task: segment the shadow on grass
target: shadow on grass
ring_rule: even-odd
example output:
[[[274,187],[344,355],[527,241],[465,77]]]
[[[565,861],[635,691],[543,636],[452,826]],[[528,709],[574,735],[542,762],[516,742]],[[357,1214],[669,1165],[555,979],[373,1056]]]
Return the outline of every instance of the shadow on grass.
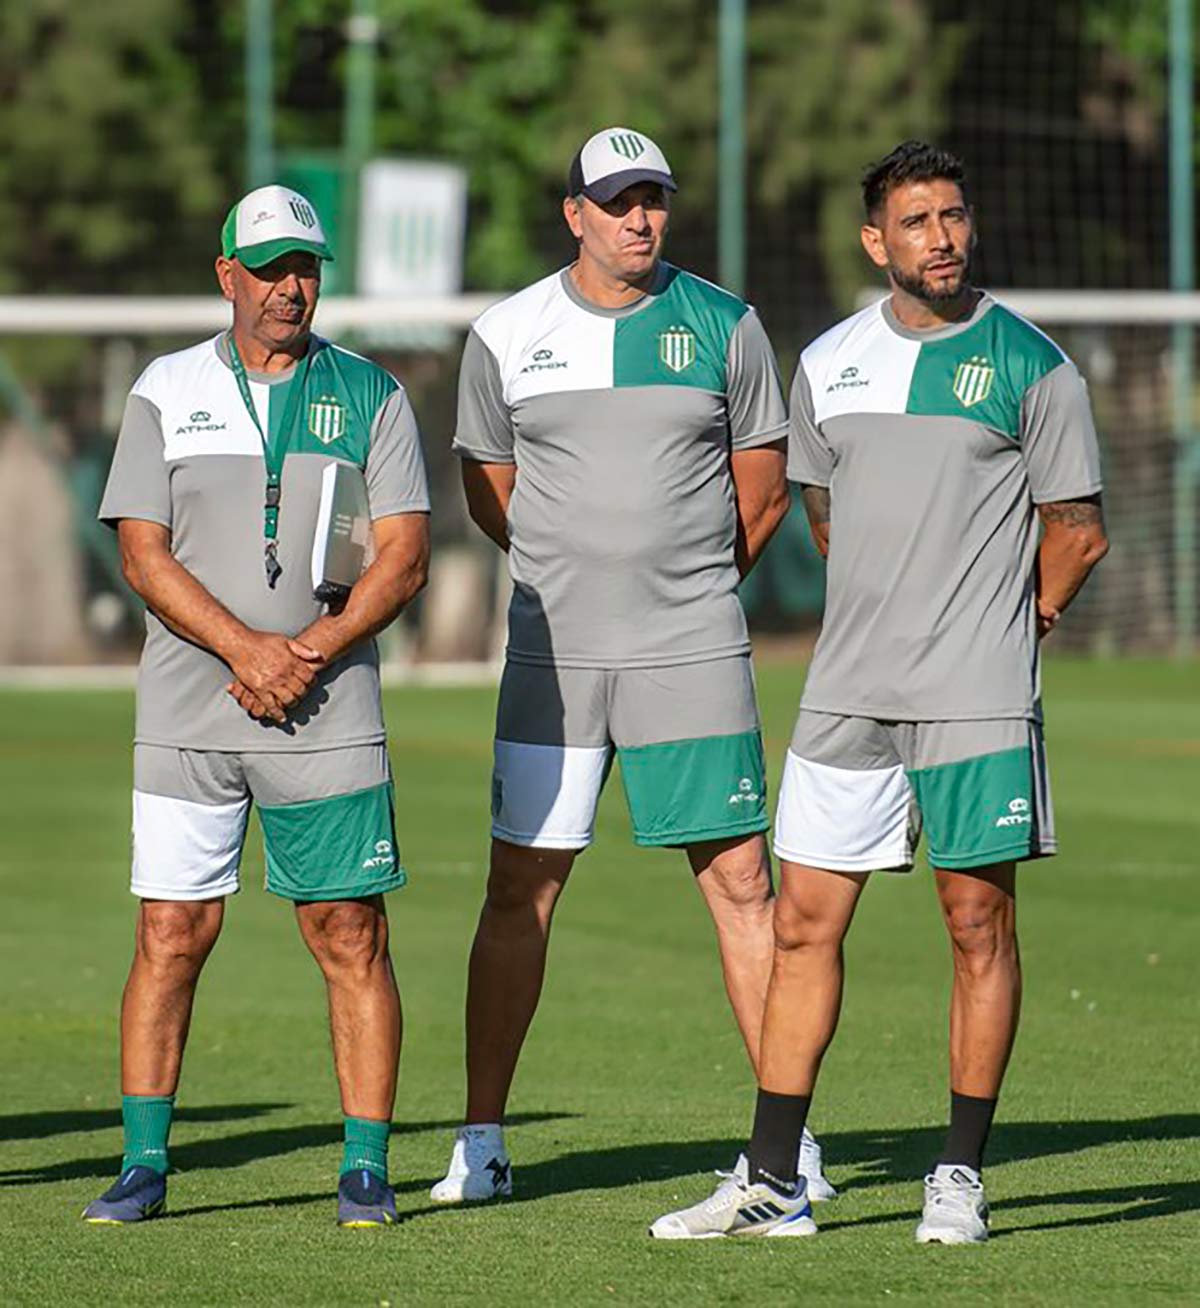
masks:
[[[311,1148],[335,1145],[343,1140],[343,1128],[340,1120],[325,1123],[283,1126],[175,1144],[170,1149],[172,1171],[184,1172],[203,1169],[226,1169]],[[85,1158],[0,1172],[0,1188],[88,1178],[112,1178],[120,1169],[122,1156],[116,1155]],[[270,1109],[269,1104],[181,1110],[177,1120],[197,1122],[232,1120],[240,1116],[255,1116]],[[393,1137],[436,1131],[452,1132],[462,1123],[457,1119],[444,1121],[398,1122],[392,1128]],[[567,1113],[545,1112],[514,1115],[510,1120],[514,1125],[561,1120],[573,1116]],[[121,1124],[119,1114],[99,1113],[105,1126]],[[47,1138],[44,1134],[28,1138]]]
[[[1200,1140],[1200,1114],[1177,1114],[1137,1119],[1034,1122],[1002,1122],[993,1130],[986,1159],[989,1166],[1050,1156],[1066,1155],[1105,1145]],[[885,1130],[827,1134],[821,1137],[826,1164],[833,1171],[835,1182],[843,1192],[888,1183],[907,1177],[921,1178],[944,1143],[943,1128],[916,1128],[892,1131]],[[839,1169],[846,1166],[856,1167],[860,1174],[842,1181],[836,1176]]]
[[[119,1108],[54,1110],[34,1113],[0,1115],[0,1142],[6,1143],[19,1140],[41,1139],[74,1133],[83,1133],[120,1127],[122,1118]],[[274,1111],[294,1107],[287,1103],[263,1102],[178,1109],[173,1116],[176,1123],[219,1122],[260,1117]]]

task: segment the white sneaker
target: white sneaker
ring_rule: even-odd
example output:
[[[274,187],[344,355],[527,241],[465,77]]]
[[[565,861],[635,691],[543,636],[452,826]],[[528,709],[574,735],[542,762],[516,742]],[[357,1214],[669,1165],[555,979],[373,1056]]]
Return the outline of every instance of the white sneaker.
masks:
[[[430,1198],[434,1203],[447,1204],[483,1202],[512,1194],[511,1164],[504,1143],[502,1126],[496,1124],[466,1125],[457,1131],[447,1175],[430,1189]]]
[[[806,1180],[808,1198],[811,1203],[829,1201],[837,1198],[837,1191],[823,1173],[821,1146],[805,1125],[798,1154],[797,1167],[798,1174]]]
[[[728,1236],[758,1235],[770,1237],[809,1236],[816,1234],[817,1228],[812,1218],[803,1177],[799,1180],[792,1195],[787,1197],[766,1184],[747,1184],[744,1157],[738,1161],[742,1172],[717,1172],[720,1182],[709,1198],[693,1206],[660,1217],[649,1227],[649,1234],[656,1239],[707,1239]]]
[[[959,1164],[939,1164],[924,1180],[925,1193],[923,1217],[915,1232],[918,1243],[964,1244],[985,1242],[988,1238],[988,1208],[980,1175],[972,1168]]]

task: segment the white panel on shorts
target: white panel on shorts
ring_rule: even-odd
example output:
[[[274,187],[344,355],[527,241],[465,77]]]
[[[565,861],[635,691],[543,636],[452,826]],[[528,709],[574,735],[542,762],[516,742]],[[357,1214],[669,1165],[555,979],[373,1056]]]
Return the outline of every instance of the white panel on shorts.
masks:
[[[238,892],[238,874],[251,798],[231,803],[211,805],[134,790],[133,795],[133,855],[131,889],[138,897],[182,901],[208,900]]]
[[[533,744],[496,740],[493,782],[493,836],[517,845],[561,849],[582,849],[592,842],[596,808],[610,758],[611,746],[593,747]]]
[[[916,835],[910,832],[912,794],[903,766],[866,770],[842,769],[804,759],[789,749],[786,757],[775,824],[774,849],[778,858],[816,868],[853,872],[909,868],[912,864]]]

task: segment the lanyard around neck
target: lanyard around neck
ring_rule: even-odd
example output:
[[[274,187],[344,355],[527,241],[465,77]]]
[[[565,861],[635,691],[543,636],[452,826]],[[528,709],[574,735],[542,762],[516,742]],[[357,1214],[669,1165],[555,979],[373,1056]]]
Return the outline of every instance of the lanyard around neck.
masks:
[[[266,482],[264,502],[264,556],[268,585],[273,589],[282,571],[277,556],[278,523],[281,500],[281,481],[283,465],[300,411],[312,352],[310,343],[292,378],[282,419],[273,440],[263,429],[250,389],[247,373],[231,331],[228,335],[231,364],[242,400],[260,436],[266,470]]]

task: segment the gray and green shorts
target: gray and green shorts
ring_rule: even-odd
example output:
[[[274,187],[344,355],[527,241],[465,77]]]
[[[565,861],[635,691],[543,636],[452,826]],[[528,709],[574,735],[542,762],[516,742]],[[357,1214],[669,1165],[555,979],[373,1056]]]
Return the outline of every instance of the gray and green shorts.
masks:
[[[823,869],[854,872],[910,869],[923,823],[931,866],[952,871],[1055,854],[1056,845],[1041,723],[1024,719],[918,722],[899,722],[815,712],[801,708],[786,759],[774,834],[774,851],[783,860]]]
[[[137,744],[134,753],[132,892],[142,898],[187,901],[214,899],[238,892],[241,857],[252,800],[257,805],[264,838],[267,889],[294,902],[355,899],[404,886],[407,876],[399,862],[394,823],[393,787],[386,745],[380,743],[306,752],[216,752]]]
[[[515,845],[578,850],[591,843],[598,800],[615,756],[619,761],[636,844],[673,847],[767,830],[764,763],[750,658],[739,656],[698,663],[648,668],[595,669],[508,663],[503,673],[498,703],[492,795],[492,835]]]

